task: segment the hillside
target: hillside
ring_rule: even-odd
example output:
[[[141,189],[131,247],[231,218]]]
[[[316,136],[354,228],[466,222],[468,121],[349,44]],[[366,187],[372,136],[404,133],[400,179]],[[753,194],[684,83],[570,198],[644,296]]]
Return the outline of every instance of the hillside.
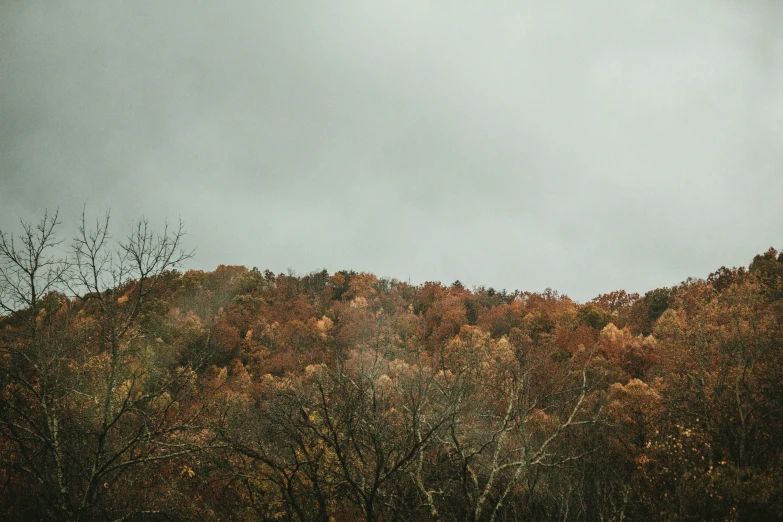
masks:
[[[0,337],[0,518],[7,520],[482,520],[770,520],[783,518],[783,257],[773,249],[754,257],[748,268],[720,269],[708,276],[638,295],[615,290],[581,305],[556,292],[500,291],[433,282],[417,286],[353,271],[315,272],[301,276],[222,265],[212,272],[178,270],[189,254],[181,249],[182,229],[152,233],[142,221],[126,240],[111,242],[107,222],[82,228],[69,254],[57,257],[58,218],[49,216],[26,228],[13,246],[5,233],[0,246]]]

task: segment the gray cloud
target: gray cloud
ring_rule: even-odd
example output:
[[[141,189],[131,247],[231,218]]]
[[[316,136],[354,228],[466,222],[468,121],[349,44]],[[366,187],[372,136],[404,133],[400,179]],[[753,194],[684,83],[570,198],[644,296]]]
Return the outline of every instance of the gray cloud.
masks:
[[[182,215],[199,254],[192,265],[212,270],[217,263],[253,265],[278,271],[351,268],[394,277],[538,290],[550,285],[580,300],[618,288],[641,291],[708,273],[721,265],[745,265],[753,254],[781,241],[783,165],[783,3],[769,1],[617,2],[497,2],[490,5],[409,0],[398,2],[137,2],[1,3],[0,8],[0,229],[58,205],[69,219],[86,203],[96,214],[109,205],[121,225],[145,213],[156,222]]]

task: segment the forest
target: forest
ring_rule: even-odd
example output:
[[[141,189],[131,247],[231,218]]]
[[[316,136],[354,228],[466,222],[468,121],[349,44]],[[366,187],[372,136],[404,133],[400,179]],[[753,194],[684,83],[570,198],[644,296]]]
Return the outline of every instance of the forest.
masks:
[[[749,267],[725,268],[641,295],[617,289],[581,304],[553,290],[538,293],[430,282],[418,285],[349,270],[295,275],[221,264],[212,272],[182,269],[193,253],[185,248],[182,224],[156,229],[142,219],[126,234],[114,231],[108,215],[98,220],[82,216],[70,238],[56,212],[0,233],[0,520],[153,521],[220,520],[259,521],[466,521],[783,520],[783,254],[772,249],[749,258]]]

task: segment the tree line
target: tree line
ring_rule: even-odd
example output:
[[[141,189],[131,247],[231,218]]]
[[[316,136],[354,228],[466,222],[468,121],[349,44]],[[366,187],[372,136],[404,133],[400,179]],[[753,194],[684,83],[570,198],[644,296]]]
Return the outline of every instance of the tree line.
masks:
[[[181,269],[192,253],[184,249],[182,223],[156,231],[143,219],[124,236],[113,237],[109,215],[95,222],[82,215],[74,238],[63,238],[57,213],[0,235],[0,518],[7,520],[117,521],[166,520],[329,521],[704,520],[783,520],[783,255],[772,249],[755,257],[747,268],[722,268],[706,277],[638,295],[619,290],[580,304],[551,290],[539,293],[427,283],[416,286],[366,273],[317,271],[303,276],[221,265],[214,272]]]

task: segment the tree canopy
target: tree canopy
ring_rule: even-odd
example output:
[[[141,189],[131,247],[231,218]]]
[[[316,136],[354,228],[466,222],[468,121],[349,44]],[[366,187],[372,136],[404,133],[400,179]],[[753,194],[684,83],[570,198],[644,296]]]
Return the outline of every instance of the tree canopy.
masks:
[[[615,290],[581,305],[556,292],[501,291],[432,282],[416,285],[350,270],[295,275],[221,264],[215,271],[182,271],[184,229],[181,224],[157,232],[143,219],[124,236],[113,236],[108,215],[94,223],[83,215],[75,238],[62,238],[57,213],[0,234],[0,516],[5,520],[236,520],[259,521],[401,520],[468,521],[559,520],[771,520],[783,518],[783,259],[774,248],[753,258],[749,268],[721,268],[709,276],[638,295]]]

